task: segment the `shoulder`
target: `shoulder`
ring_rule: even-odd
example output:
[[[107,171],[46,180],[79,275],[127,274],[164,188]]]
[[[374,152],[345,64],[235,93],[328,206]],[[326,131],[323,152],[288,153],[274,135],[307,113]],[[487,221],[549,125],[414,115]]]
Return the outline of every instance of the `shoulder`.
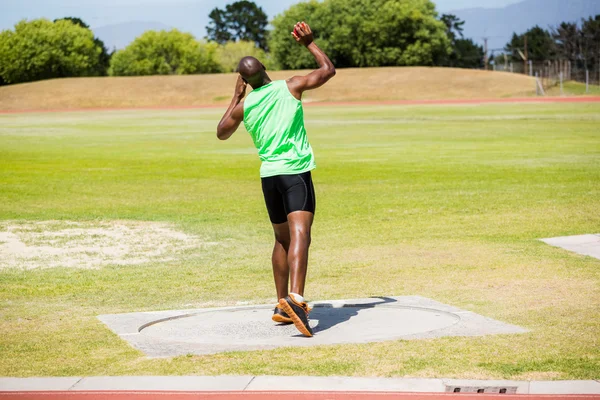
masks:
[[[285,81],[288,86],[291,85],[297,85],[303,83],[306,79],[306,77],[304,76],[293,76]]]

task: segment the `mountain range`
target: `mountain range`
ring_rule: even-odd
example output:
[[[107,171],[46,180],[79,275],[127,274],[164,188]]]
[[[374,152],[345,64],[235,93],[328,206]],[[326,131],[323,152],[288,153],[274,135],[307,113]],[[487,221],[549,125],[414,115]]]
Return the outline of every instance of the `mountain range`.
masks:
[[[493,50],[503,49],[512,36],[513,32],[520,34],[537,25],[545,29],[563,22],[581,22],[581,19],[600,14],[600,0],[526,0],[501,8],[475,8],[449,11],[465,22],[463,34],[467,38],[471,38],[482,45],[484,37],[488,37],[488,49]]]

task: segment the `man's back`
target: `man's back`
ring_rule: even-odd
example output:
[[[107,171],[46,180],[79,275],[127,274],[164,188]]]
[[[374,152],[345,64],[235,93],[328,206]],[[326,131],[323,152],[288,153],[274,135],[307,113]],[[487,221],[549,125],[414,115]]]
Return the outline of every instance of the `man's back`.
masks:
[[[244,102],[244,125],[251,136],[258,151],[262,164],[260,172],[261,177],[280,175],[300,174],[315,168],[314,155],[306,135],[303,112],[302,103],[290,93],[286,81],[281,80],[272,82],[260,87],[249,93]]]

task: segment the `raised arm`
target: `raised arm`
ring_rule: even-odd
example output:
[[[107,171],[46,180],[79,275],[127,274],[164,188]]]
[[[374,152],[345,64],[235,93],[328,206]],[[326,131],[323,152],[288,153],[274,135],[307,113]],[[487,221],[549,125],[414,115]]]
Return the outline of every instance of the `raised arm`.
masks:
[[[292,34],[296,41],[304,45],[311,53],[320,67],[306,76],[295,76],[287,80],[288,87],[293,96],[300,100],[304,91],[318,88],[323,85],[333,77],[336,73],[334,66],[328,57],[313,41],[313,35],[309,25],[304,22],[300,22],[295,25]]]
[[[243,119],[244,112],[242,99],[244,98],[246,91],[246,87],[247,85],[240,75],[237,80],[234,94],[230,105],[218,125],[217,130],[217,137],[221,140],[226,140],[236,131]]]

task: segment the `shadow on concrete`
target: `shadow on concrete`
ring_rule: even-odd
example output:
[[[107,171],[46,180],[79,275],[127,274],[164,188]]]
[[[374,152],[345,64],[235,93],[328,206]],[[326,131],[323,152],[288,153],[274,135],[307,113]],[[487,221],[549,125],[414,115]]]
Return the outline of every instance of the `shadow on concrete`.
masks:
[[[341,307],[337,306],[333,303],[317,303],[310,314],[310,318],[313,319],[318,320],[318,324],[314,329],[315,333],[324,331],[349,320],[363,310],[373,308],[385,304],[397,302],[396,299],[385,297],[373,297],[373,299],[379,299],[383,301],[375,301],[370,303],[345,304]]]

